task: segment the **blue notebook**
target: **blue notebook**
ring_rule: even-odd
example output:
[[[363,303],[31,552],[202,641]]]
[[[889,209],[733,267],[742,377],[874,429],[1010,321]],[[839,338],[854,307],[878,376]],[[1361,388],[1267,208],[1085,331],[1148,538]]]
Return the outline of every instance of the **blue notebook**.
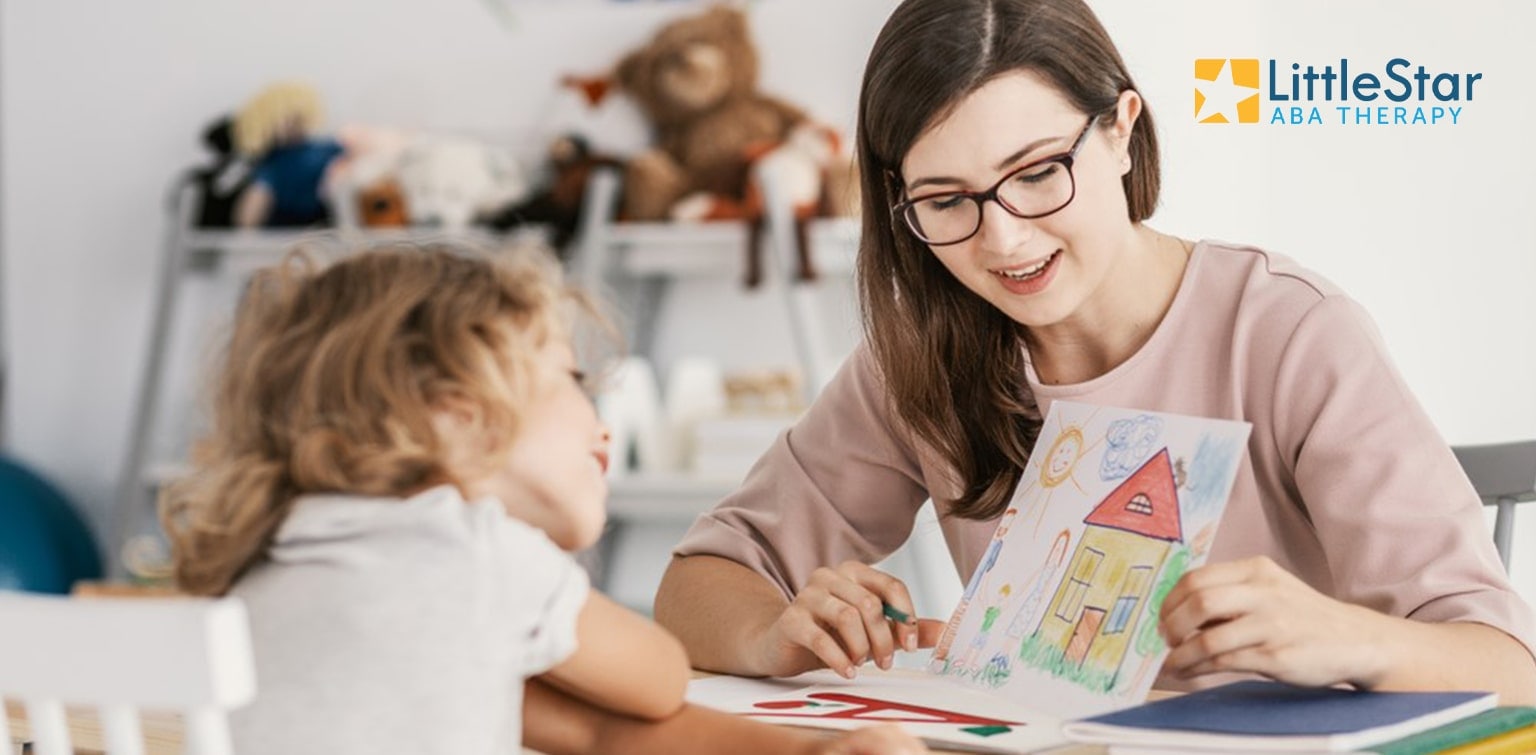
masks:
[[[1066,737],[1078,742],[1229,751],[1349,751],[1387,742],[1472,716],[1497,705],[1496,694],[1477,692],[1367,692],[1329,688],[1307,688],[1266,681],[1245,681],[1208,689],[1066,724],[1062,727]]]

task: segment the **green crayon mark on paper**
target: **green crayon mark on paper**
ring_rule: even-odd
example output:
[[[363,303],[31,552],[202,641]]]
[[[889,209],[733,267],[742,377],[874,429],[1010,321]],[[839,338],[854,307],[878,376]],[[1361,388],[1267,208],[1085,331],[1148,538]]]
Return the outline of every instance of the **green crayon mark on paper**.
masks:
[[[990,725],[986,726],[967,727],[960,730],[966,733],[976,735],[984,738],[1000,734],[1004,734],[1011,731],[1011,727],[999,725]]]

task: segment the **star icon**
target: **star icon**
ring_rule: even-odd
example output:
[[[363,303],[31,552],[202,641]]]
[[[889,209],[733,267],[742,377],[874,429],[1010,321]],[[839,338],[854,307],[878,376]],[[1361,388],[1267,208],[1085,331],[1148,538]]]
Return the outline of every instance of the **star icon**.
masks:
[[[1198,73],[1201,63],[1213,63],[1217,61],[1197,61],[1196,96],[1196,121],[1203,123],[1238,123],[1242,114],[1239,106],[1252,98],[1257,105],[1257,86],[1247,86],[1237,83],[1232,60],[1220,60],[1221,66],[1213,80],[1200,77]],[[1246,122],[1256,121],[1257,108],[1253,108],[1256,116],[1248,118]],[[1254,61],[1255,75],[1257,61]]]

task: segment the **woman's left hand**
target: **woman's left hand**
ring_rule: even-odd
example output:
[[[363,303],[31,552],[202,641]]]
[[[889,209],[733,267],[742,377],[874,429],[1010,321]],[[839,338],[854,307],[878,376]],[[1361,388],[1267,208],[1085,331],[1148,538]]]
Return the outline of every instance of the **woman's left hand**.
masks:
[[[1248,672],[1299,685],[1322,686],[1345,683],[1368,689],[1389,670],[1388,651],[1383,635],[1390,633],[1390,619],[1368,609],[1338,601],[1320,593],[1264,556],[1204,566],[1185,574],[1163,601],[1159,629],[1171,650],[1164,664],[1164,673],[1185,678],[1219,672]]]

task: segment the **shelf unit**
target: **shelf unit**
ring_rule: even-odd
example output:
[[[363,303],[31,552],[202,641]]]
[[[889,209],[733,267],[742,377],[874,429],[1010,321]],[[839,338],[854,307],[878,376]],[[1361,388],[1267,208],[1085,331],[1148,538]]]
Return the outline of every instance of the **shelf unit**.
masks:
[[[571,264],[573,274],[587,290],[613,292],[627,304],[628,342],[633,353],[653,358],[659,315],[677,279],[701,276],[721,281],[722,285],[739,286],[750,227],[745,223],[613,223],[621,195],[621,178],[615,169],[600,169],[591,175]],[[599,585],[611,584],[617,546],[638,525],[660,522],[687,524],[735,489],[740,480],[709,480],[676,473],[621,473],[611,478],[608,527],[589,563]],[[766,283],[778,297],[789,329],[796,362],[801,372],[802,399],[809,404],[843,356],[829,353],[815,297],[817,283],[794,284],[791,273],[795,221],[777,186],[767,180],[761,185],[768,211],[762,234]],[[860,231],[857,218],[828,218],[811,220],[805,235],[822,279],[851,276]]]
[[[708,276],[730,282],[739,279],[750,230],[746,223],[613,223],[621,193],[621,179],[615,169],[599,169],[590,178],[572,265],[575,274],[588,290],[622,290],[631,283],[629,343],[635,353],[648,356],[654,353],[657,316],[675,279],[694,276]],[[807,404],[836,367],[818,323],[822,322],[814,296],[818,284],[790,282],[795,221],[777,186],[766,180],[762,187],[767,209],[763,246],[769,286],[775,286],[789,324],[796,360],[803,374],[802,387]],[[860,228],[855,218],[812,219],[807,230],[807,239],[822,277],[852,275]]]
[[[166,408],[192,403],[166,395],[172,362],[187,345],[174,343],[173,333],[191,317],[182,307],[190,280],[242,280],[253,271],[277,261],[297,243],[344,249],[375,242],[444,239],[441,230],[340,228],[324,231],[210,231],[191,229],[192,198],[188,189],[178,195],[165,230],[149,344],[132,417],[129,445],[120,475],[107,561],[114,576],[125,576],[123,551],[131,538],[158,531],[154,503],[158,487],[186,471],[183,444],[165,445]],[[741,270],[741,255],[722,251],[745,249],[748,230],[744,223],[611,223],[619,195],[619,176],[613,171],[598,171],[592,177],[570,264],[574,278],[589,289],[630,294],[629,343],[636,354],[650,355],[655,343],[655,318],[674,278],[711,277],[735,284]],[[735,488],[730,481],[696,479],[684,474],[629,474],[614,475],[610,483],[610,530],[593,555],[598,585],[605,582],[615,544],[631,523],[664,522],[686,523]],[[783,285],[790,257],[787,245],[795,230],[787,212],[769,214],[764,242],[770,283],[779,287],[809,399],[830,374],[831,363],[817,331],[815,303],[803,286]],[[822,274],[834,276],[850,272],[858,234],[857,222],[850,219],[815,220],[807,232]],[[455,238],[494,243],[507,237],[472,230]],[[225,301],[218,316],[225,319],[233,310],[233,301]],[[769,185],[764,190],[772,207],[777,195]]]

